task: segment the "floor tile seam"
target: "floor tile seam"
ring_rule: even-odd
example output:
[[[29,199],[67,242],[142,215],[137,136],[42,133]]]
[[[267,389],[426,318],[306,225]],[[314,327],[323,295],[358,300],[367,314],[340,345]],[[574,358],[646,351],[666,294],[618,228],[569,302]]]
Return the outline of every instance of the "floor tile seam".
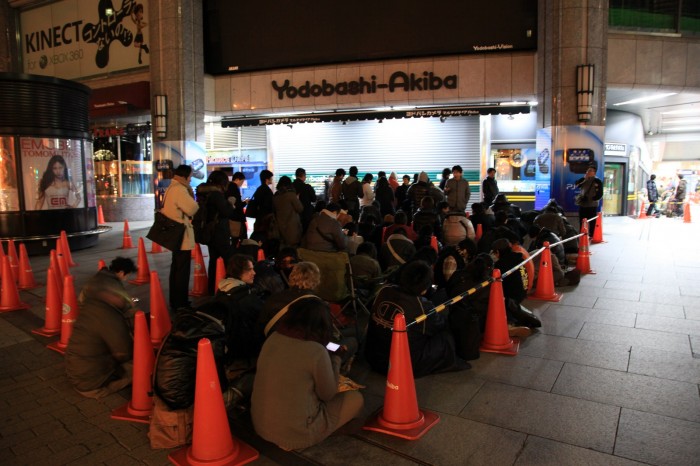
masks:
[[[612,369],[608,367],[599,366],[581,363],[573,361],[560,359],[556,359],[551,357],[543,356],[535,356],[527,354],[522,354],[525,356],[551,361],[564,363],[561,365],[568,364],[566,363],[579,365],[585,367],[589,367],[601,369],[618,370],[616,369]],[[629,366],[629,361],[630,357],[628,353],[627,360]],[[583,340],[586,341],[588,340]],[[622,372],[624,371],[619,371]]]
[[[590,368],[603,370],[616,372],[622,374],[627,374],[631,376],[640,376],[662,381],[667,381],[684,384],[700,386],[700,384],[696,382],[690,382],[686,380],[679,380],[671,378],[663,377],[658,377],[653,375],[636,372],[628,370],[624,371],[596,366],[592,366],[575,362],[565,362],[564,365],[568,364],[583,367],[590,367]]]
[[[658,330],[642,328],[637,327],[633,327],[618,325],[608,323],[604,323],[592,321],[589,322],[584,320],[584,324],[588,323],[611,327],[615,327],[623,329],[627,329],[640,330],[651,332],[656,332],[667,335],[681,335],[692,336],[691,334]],[[695,335],[699,337],[700,335]],[[591,341],[596,341],[595,339]],[[638,346],[643,346],[642,344]]]

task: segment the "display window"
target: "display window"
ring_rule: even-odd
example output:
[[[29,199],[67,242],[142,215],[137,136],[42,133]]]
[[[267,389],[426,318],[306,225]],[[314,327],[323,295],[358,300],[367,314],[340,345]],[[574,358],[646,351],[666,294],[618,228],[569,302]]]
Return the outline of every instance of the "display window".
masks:
[[[107,130],[95,130],[95,134],[105,135],[94,139],[94,150],[93,155],[96,196],[127,197],[153,195],[155,186],[153,171],[150,129],[150,125],[129,125],[124,128],[111,128]]]
[[[544,164],[537,159],[535,148],[505,148],[492,150],[493,167],[496,169],[496,178],[498,182],[498,187],[501,192],[515,192],[534,193],[536,180],[538,171],[541,172],[541,168],[537,168]]]
[[[14,148],[14,138],[10,137],[0,137],[0,212],[20,211],[17,183],[16,164],[16,160]]]
[[[80,208],[85,206],[83,182],[82,141],[73,139],[47,138],[37,138],[25,137],[20,139],[20,144],[24,190],[25,210],[50,210]]]

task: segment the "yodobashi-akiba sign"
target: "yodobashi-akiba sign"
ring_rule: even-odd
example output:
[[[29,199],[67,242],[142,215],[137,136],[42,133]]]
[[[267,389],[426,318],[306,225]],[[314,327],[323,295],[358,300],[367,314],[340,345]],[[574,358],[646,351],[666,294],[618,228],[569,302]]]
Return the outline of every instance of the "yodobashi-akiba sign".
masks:
[[[367,80],[362,75],[356,80],[333,83],[325,79],[318,83],[313,83],[309,81],[296,85],[292,84],[288,79],[281,83],[273,79],[271,84],[279,100],[288,99],[341,95],[373,94],[381,90],[386,90],[392,93],[399,91],[404,92],[411,92],[432,91],[442,89],[457,89],[458,81],[457,75],[439,76],[431,72],[425,71],[419,74],[397,71],[392,74],[386,82],[377,82],[377,77],[373,75]]]
[[[21,45],[25,73],[73,79],[149,65],[148,31],[147,22],[148,0],[65,0],[20,13]]]

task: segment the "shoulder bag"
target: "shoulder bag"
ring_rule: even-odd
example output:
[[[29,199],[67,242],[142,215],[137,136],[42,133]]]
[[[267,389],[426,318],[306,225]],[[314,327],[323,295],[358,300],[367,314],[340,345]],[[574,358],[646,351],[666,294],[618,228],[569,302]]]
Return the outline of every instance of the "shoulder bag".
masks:
[[[185,232],[185,224],[171,219],[159,211],[155,213],[154,223],[145,237],[171,251],[180,250]],[[162,204],[165,205],[165,197],[167,197],[167,191]]]

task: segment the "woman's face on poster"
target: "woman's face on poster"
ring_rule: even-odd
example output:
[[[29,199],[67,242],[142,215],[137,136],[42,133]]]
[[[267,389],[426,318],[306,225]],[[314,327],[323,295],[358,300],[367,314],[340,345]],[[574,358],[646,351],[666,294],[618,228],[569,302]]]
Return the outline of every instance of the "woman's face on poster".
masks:
[[[55,179],[63,180],[65,176],[65,169],[64,165],[59,162],[55,162],[52,166],[52,171]]]

